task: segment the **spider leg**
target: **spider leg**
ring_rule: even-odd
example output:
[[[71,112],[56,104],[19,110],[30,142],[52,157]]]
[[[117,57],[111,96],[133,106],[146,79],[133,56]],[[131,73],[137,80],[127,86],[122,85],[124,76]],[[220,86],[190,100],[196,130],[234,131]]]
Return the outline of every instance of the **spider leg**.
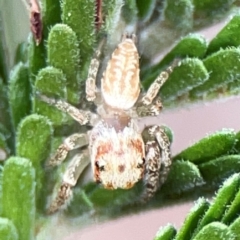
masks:
[[[144,105],[148,105],[152,103],[153,100],[157,95],[159,91],[162,86],[166,81],[169,77],[169,76],[172,72],[175,67],[179,65],[178,64],[180,60],[178,59],[177,59],[173,61],[172,65],[167,68],[166,70],[161,72],[160,74],[150,86],[148,90],[144,96],[142,97],[141,101]]]
[[[58,100],[53,98],[50,98],[44,95],[42,95],[38,93],[37,96],[39,99],[49,104],[50,105],[54,106],[61,111],[67,113],[81,125],[90,124],[88,123],[92,124],[95,121],[97,117],[96,114],[93,113],[89,111],[86,111],[80,110],[74,106],[62,100]]]
[[[146,153],[147,151],[145,162],[146,160],[145,179],[144,177],[145,187],[144,192],[140,198],[140,202],[146,203],[149,199],[153,197],[159,186],[159,176],[160,172],[159,171],[161,166],[161,162],[160,149],[156,141],[150,141],[146,143]]]
[[[136,110],[138,116],[140,117],[151,116],[155,116],[159,115],[162,109],[162,103],[160,97],[156,97],[149,105],[145,105],[141,102],[137,103]]]
[[[158,189],[165,181],[169,172],[172,160],[171,161],[170,144],[168,137],[161,126],[153,126],[149,128],[149,135],[155,139],[146,143],[146,163],[145,184],[146,186],[140,201],[145,202],[152,198]]]
[[[65,159],[69,151],[70,151],[74,149],[79,148],[88,144],[89,140],[88,139],[88,134],[86,133],[76,133],[66,138],[63,143],[59,146],[54,156],[52,157],[51,158],[48,163],[48,166],[55,166],[61,164]]]
[[[72,195],[72,189],[76,184],[79,177],[83,171],[88,165],[90,162],[89,154],[86,152],[79,154],[75,155],[68,166],[63,176],[62,182],[60,188],[59,186],[58,192],[56,197],[52,202],[48,210],[48,213],[51,214],[55,212],[62,206],[66,205],[66,204],[70,199]]]
[[[105,44],[106,38],[104,38],[100,43],[98,48],[95,52],[94,56],[91,61],[90,63],[87,80],[86,81],[86,86],[85,90],[86,94],[86,99],[89,101],[93,101],[95,100],[97,91],[96,82],[97,75],[100,63],[99,58],[100,57],[103,45]]]

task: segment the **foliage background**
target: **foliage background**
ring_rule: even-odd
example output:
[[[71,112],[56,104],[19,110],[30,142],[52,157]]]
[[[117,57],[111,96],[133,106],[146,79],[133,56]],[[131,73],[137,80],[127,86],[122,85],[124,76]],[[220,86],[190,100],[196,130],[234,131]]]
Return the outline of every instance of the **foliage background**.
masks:
[[[184,58],[182,66],[176,70],[162,90],[161,95],[165,106],[172,108],[190,101],[201,101],[238,93],[239,55],[239,50],[234,48],[239,46],[238,37],[234,38],[235,31],[238,29],[239,23],[237,12],[237,1],[217,2],[217,6],[209,6],[201,13],[202,6],[193,1],[179,1],[177,5],[170,1],[165,1],[165,16],[167,20],[163,23],[157,21],[152,24],[148,22],[142,25],[144,31],[140,32],[140,51],[147,49],[141,58],[143,84],[146,88],[163,67],[171,62],[175,56]],[[28,239],[40,230],[41,234],[49,235],[57,217],[44,217],[45,200],[41,197],[47,194],[42,186],[46,186],[45,174],[41,165],[48,155],[50,151],[40,151],[51,145],[50,140],[52,136],[52,125],[44,116],[30,115],[19,124],[20,120],[31,112],[18,111],[24,108],[28,111],[32,98],[28,81],[28,70],[33,71],[36,63],[41,64],[41,58],[31,58],[37,62],[30,62],[28,66],[20,62],[10,76],[8,95],[11,111],[13,128],[18,129],[16,142],[9,141],[7,147],[3,141],[1,148],[8,153],[10,148],[16,150],[16,155],[26,158],[10,157],[4,167],[3,175],[2,214],[3,218],[1,226],[7,226],[11,235],[10,239],[17,239],[18,231],[20,232],[19,239]],[[223,180],[232,173],[238,172],[239,164],[239,147],[238,143],[239,133],[228,130],[224,130],[204,140],[199,144],[175,157],[175,164],[167,183],[152,202],[146,208],[151,208],[169,202],[169,197],[175,202],[201,195],[207,194],[217,189]],[[76,216],[87,214],[92,208],[97,208],[102,219],[122,215],[121,206],[138,195],[141,190],[141,185],[126,193],[121,191],[109,192],[103,190],[90,183],[82,190],[76,189],[74,200],[63,218],[67,222],[74,218],[75,226],[86,220],[76,221]],[[23,33],[21,29],[23,16],[19,15],[20,4],[12,1],[1,1],[1,9],[7,9],[1,12],[2,32],[6,43],[4,51],[8,51],[9,60],[5,67],[7,74],[14,63],[20,61],[14,58],[17,39]],[[227,34],[223,33],[208,46],[202,37],[194,35],[189,35],[180,42],[167,57],[153,67],[149,67],[149,58],[152,59],[156,49],[160,50],[186,34],[224,17],[230,11],[236,15],[234,22],[227,30]],[[70,120],[63,116],[59,118],[59,114],[34,100],[33,106],[40,108],[43,115],[51,116],[57,135],[55,142],[61,141],[58,127]],[[15,201],[15,196],[17,189],[13,186],[18,186],[23,189],[26,205],[22,212],[16,214],[16,210],[21,209],[21,203]],[[134,18],[135,9],[134,1],[126,1],[125,20],[131,22]],[[217,233],[227,235],[231,239],[235,239],[228,227],[220,224],[213,226]],[[46,86],[43,80],[46,72],[41,72],[35,87],[45,92]],[[144,9],[150,9],[146,5],[141,9],[141,1],[137,1],[139,9],[139,19],[148,17]],[[117,42],[122,32],[120,27],[116,34],[110,35],[110,46],[113,41]],[[171,227],[163,230],[170,233],[167,238],[158,239],[174,239],[175,230]],[[51,89],[52,94],[65,98],[65,92],[61,92]],[[237,193],[235,192],[232,199],[226,200],[226,194],[224,200],[226,205],[230,207]],[[62,77],[61,72],[57,72],[60,86],[65,83],[66,79]],[[68,100],[75,103],[76,99],[70,88],[66,90],[71,95]],[[57,57],[49,58],[50,66],[56,64]],[[185,229],[194,233],[193,226],[185,225]],[[16,97],[19,90],[21,94],[24,105]],[[224,223],[224,215],[213,220]],[[1,140],[8,136],[2,128]],[[234,189],[234,180],[237,186],[238,177],[236,174],[232,184]],[[215,153],[205,151],[206,147],[215,150]],[[193,17],[193,4],[198,14]],[[206,190],[203,181],[210,183]],[[232,46],[232,49],[220,50],[218,49]],[[20,57],[21,61],[25,62],[24,53]],[[30,75],[31,84],[34,84],[34,77]],[[158,1],[149,1],[153,7]],[[200,17],[206,20],[193,22]],[[82,72],[85,72],[86,65],[82,65]],[[2,98],[5,90],[3,85],[1,94]],[[29,181],[30,185],[23,185],[24,181]],[[110,20],[116,16],[109,13]],[[47,49],[52,52],[54,44]],[[238,214],[238,205],[233,212]],[[105,28],[108,32],[112,31],[110,23],[110,28]],[[119,1],[112,1],[114,7]],[[30,46],[34,47],[32,40],[30,38]],[[18,180],[28,178],[19,184]],[[127,208],[124,213],[132,211]],[[74,39],[74,34],[70,31],[72,35],[71,39]],[[27,131],[34,128],[35,132]],[[15,11],[14,17],[9,17]],[[200,85],[206,81],[206,86]],[[36,185],[36,195],[33,193]],[[44,233],[44,227],[49,230]],[[32,164],[25,158],[31,159]],[[134,16],[130,20],[127,16]],[[19,219],[22,214],[25,218]],[[26,212],[31,212],[27,217]],[[34,136],[40,136],[37,140]],[[203,185],[203,189],[197,188]],[[156,32],[157,28],[162,31]],[[87,64],[89,59],[85,59]],[[225,166],[220,168],[215,166]],[[143,209],[134,209],[138,211]],[[6,217],[12,220],[6,220]]]

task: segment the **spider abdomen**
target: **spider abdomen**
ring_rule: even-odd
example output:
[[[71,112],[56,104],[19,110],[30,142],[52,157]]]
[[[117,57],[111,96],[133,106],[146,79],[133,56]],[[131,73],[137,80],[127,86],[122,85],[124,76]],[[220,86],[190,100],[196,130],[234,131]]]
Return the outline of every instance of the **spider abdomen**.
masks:
[[[120,43],[113,53],[111,58],[103,75],[101,83],[102,93],[105,103],[113,108],[121,109],[125,110],[129,109],[134,105],[138,98],[140,92],[139,71],[139,56],[135,45],[133,39],[127,38]]]

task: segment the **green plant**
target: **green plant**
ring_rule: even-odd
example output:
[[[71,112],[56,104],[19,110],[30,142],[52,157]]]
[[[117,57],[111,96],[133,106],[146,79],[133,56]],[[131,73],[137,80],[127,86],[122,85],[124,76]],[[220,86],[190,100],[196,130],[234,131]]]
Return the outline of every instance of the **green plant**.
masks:
[[[77,106],[88,108],[94,107],[84,102],[84,85],[90,60],[97,45],[104,35],[108,34],[105,57],[109,54],[119,40],[126,25],[133,25],[138,32],[140,40],[140,46],[143,50],[141,64],[141,77],[143,88],[147,89],[158,74],[176,58],[182,58],[182,63],[174,71],[160,92],[164,108],[174,108],[190,103],[238,94],[240,90],[239,78],[240,62],[240,39],[237,34],[240,24],[240,15],[236,13],[239,9],[234,1],[215,1],[213,5],[210,1],[192,1],[182,0],[177,2],[172,0],[159,1],[121,0],[100,1],[66,0],[61,1],[42,0],[43,40],[38,47],[33,38],[29,38],[28,46],[24,43],[20,44],[14,57],[15,64],[10,75],[8,58],[5,47],[8,31],[0,31],[0,151],[0,158],[5,161],[1,170],[0,212],[2,217],[0,224],[0,236],[8,230],[9,239],[30,240],[37,229],[45,229],[50,217],[45,216],[47,197],[51,194],[54,182],[61,174],[65,166],[50,176],[49,170],[45,168],[45,162],[51,152],[63,137],[77,131],[81,132],[85,129],[79,126],[66,115],[36,98],[35,93],[40,92],[49,96],[64,99]],[[188,199],[196,195],[202,196],[214,192],[221,184],[224,179],[235,173],[240,171],[240,133],[229,129],[224,129],[203,139],[174,157],[174,162],[168,180],[147,207],[155,207],[167,204],[169,197],[173,201]],[[217,231],[216,240],[221,235],[235,240],[239,225],[237,215],[239,209],[237,204],[238,194],[239,175],[235,174],[224,183],[214,201],[210,205],[203,197],[196,205],[187,218],[183,226],[178,232],[171,226],[164,227],[155,239],[201,239],[212,236],[212,232]],[[138,197],[142,189],[142,182],[130,190],[109,191],[94,183],[90,182],[75,189],[73,199],[65,214],[69,219],[95,209],[103,217],[111,218],[128,213],[133,209],[138,211],[144,207],[129,208],[130,201]],[[232,11],[236,14],[209,44],[201,35],[191,33],[227,15]],[[163,59],[154,65],[150,62],[155,55],[175,41],[173,39],[178,39],[175,45]],[[95,22],[96,5],[102,3],[101,13],[104,18],[102,22]],[[15,198],[21,188],[22,197],[29,200],[24,208]],[[216,204],[220,206],[218,216],[214,215]],[[0,4],[9,7],[3,0]],[[1,10],[0,17],[4,15]]]

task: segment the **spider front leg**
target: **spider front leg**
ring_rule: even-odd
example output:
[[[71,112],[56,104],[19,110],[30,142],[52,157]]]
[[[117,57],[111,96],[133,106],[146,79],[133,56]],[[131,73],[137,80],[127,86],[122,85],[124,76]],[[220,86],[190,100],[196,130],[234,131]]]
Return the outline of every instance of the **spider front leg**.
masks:
[[[89,101],[94,101],[94,100],[96,97],[97,88],[96,85],[96,79],[99,66],[99,59],[98,59],[101,53],[98,49],[95,53],[95,57],[91,60],[89,68],[88,77],[86,81],[86,90],[85,88],[86,94],[86,99]]]
[[[74,119],[81,125],[84,125],[89,123],[91,124],[95,121],[97,117],[96,114],[93,113],[89,111],[86,111],[80,110],[68,103],[62,100],[58,100],[53,98],[50,98],[44,95],[38,94],[37,93],[37,97],[44,102],[48,103],[50,105],[54,106],[59,109],[59,110],[68,114]]]
[[[157,95],[159,91],[162,86],[166,81],[169,77],[169,76],[172,72],[175,67],[178,66],[180,60],[178,59],[177,59],[173,61],[172,65],[167,68],[166,70],[161,72],[160,74],[151,85],[148,90],[146,94],[142,97],[141,101],[143,105],[150,105],[154,99]]]
[[[85,88],[86,95],[86,99],[89,101],[93,101],[95,100],[97,91],[96,82],[97,75],[100,63],[99,61],[99,57],[100,57],[103,45],[105,44],[106,38],[104,38],[100,43],[98,48],[95,52],[95,54],[90,63],[87,80],[86,81],[86,90]]]
[[[68,166],[63,176],[63,179],[61,185],[58,190],[57,196],[51,204],[48,210],[48,213],[51,214],[55,212],[61,207],[67,203],[72,195],[72,189],[76,184],[79,177],[83,171],[88,165],[90,163],[90,159],[87,150],[86,152],[79,154],[75,155]]]
[[[168,175],[172,161],[171,158],[170,146],[170,142],[163,128],[159,126],[152,126],[147,130],[150,136],[153,140],[146,143],[146,161],[145,184],[145,190],[140,200],[141,202],[145,202],[152,198],[158,189],[165,181]]]
[[[74,149],[79,148],[88,144],[88,136],[85,132],[85,134],[77,133],[78,134],[74,134],[65,139],[63,143],[59,146],[54,156],[52,157],[51,158],[48,163],[48,166],[55,166],[61,164],[65,159],[69,151],[70,151]]]

